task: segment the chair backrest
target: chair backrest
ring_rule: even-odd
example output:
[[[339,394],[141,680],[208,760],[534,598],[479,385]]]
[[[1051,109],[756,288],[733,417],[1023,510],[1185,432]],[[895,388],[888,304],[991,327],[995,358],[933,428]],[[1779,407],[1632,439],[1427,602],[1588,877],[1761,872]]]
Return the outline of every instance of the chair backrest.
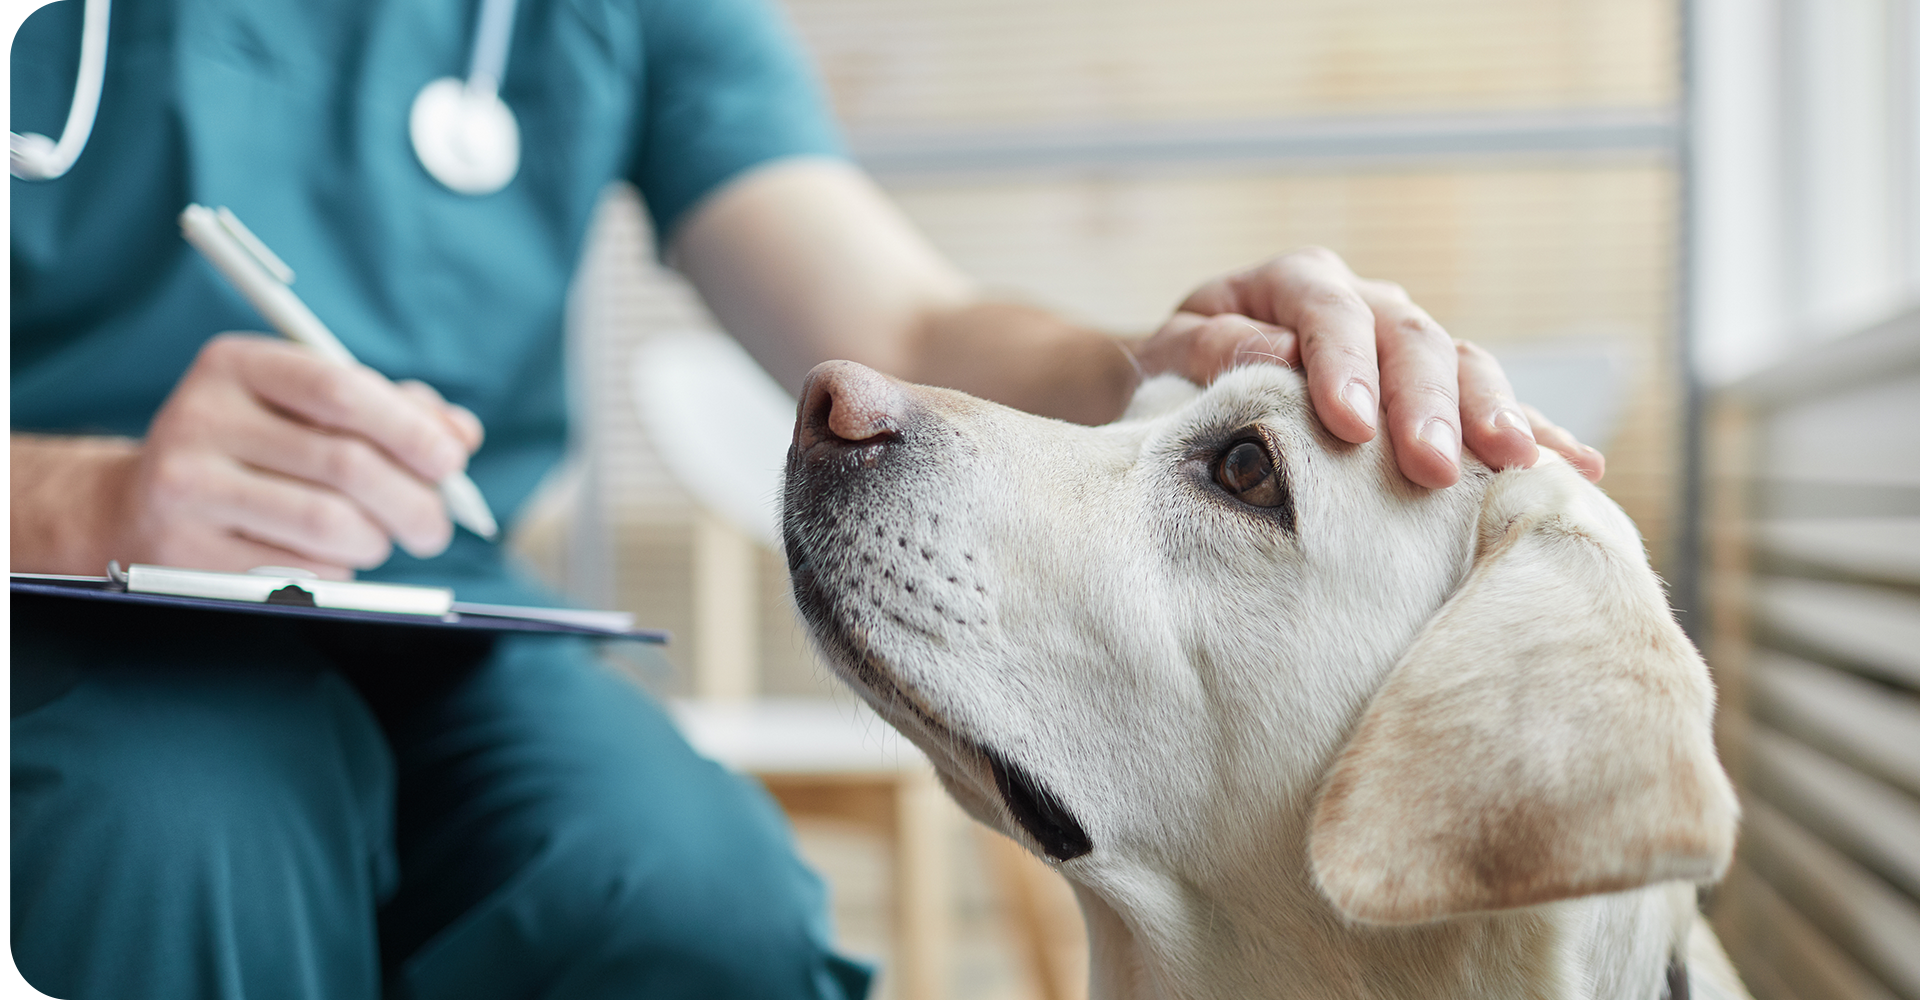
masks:
[[[701,506],[693,525],[692,592],[695,637],[692,693],[699,698],[741,701],[759,691],[759,546],[778,549],[777,509],[781,478],[796,403],[731,339],[709,331],[658,333],[635,349],[631,370],[633,397],[641,422],[666,466]]]

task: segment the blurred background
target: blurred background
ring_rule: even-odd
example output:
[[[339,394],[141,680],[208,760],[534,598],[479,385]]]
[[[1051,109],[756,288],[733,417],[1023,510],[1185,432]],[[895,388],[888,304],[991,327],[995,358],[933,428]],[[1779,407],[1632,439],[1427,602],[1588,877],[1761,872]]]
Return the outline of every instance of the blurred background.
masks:
[[[1482,342],[1506,363],[1521,396],[1608,453],[1606,489],[1639,523],[1687,628],[1708,652],[1722,691],[1722,754],[1742,785],[1749,816],[1737,869],[1709,910],[1757,997],[1920,997],[1920,393],[1920,0],[782,0],[817,60],[855,154],[943,251],[994,291],[1119,331],[1149,332],[1197,282],[1304,243],[1333,247],[1362,274],[1399,281],[1455,335]],[[688,380],[766,402],[776,463],[785,403],[741,366],[685,284],[659,263],[633,190],[607,192],[571,307],[580,411],[574,462],[550,484],[515,540],[524,555],[580,602],[629,610],[676,635],[668,670],[634,659],[636,679],[660,694],[710,706],[820,706],[858,737],[843,759],[806,764],[773,744],[714,751],[768,777],[833,886],[848,948],[891,962],[883,997],[1054,998],[1085,991],[1076,912],[1055,877],[952,812],[905,749],[851,705],[807,649],[764,527],[772,480],[719,497],[690,459],[655,447]],[[707,740],[769,735],[800,716],[726,716],[688,716]]]

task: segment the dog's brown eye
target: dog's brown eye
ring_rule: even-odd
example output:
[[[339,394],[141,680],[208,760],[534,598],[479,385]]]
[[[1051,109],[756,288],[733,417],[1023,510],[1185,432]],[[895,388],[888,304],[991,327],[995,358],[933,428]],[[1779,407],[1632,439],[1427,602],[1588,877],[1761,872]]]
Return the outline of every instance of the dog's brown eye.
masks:
[[[1271,457],[1265,447],[1257,441],[1243,440],[1234,444],[1217,460],[1214,471],[1215,481],[1224,489],[1242,501],[1254,506],[1271,507],[1280,505],[1286,497]]]

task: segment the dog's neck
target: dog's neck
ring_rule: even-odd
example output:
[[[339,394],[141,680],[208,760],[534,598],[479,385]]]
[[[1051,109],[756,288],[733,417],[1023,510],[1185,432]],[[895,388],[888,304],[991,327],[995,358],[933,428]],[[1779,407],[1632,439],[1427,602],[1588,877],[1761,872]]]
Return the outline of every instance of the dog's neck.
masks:
[[[1285,868],[1292,874],[1207,886],[1205,877],[1131,874],[1101,890],[1075,885],[1088,930],[1095,1000],[1202,1000],[1221,997],[1317,1000],[1456,997],[1577,998],[1587,1000],[1658,1000],[1673,950],[1684,940],[1694,914],[1692,885],[1676,884],[1409,927],[1366,926],[1346,922],[1319,896],[1303,866]]]

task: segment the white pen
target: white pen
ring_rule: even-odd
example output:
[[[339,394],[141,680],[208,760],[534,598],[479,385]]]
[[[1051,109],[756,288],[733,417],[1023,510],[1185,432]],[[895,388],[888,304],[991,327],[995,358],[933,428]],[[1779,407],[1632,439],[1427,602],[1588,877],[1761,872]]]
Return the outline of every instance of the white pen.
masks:
[[[184,238],[212,263],[259,312],[286,337],[341,365],[357,363],[351,353],[292,291],[293,272],[225,207],[214,209],[191,203],[179,216]],[[456,471],[436,484],[450,516],[456,522],[488,540],[494,538],[499,528],[479,489],[464,472]]]

